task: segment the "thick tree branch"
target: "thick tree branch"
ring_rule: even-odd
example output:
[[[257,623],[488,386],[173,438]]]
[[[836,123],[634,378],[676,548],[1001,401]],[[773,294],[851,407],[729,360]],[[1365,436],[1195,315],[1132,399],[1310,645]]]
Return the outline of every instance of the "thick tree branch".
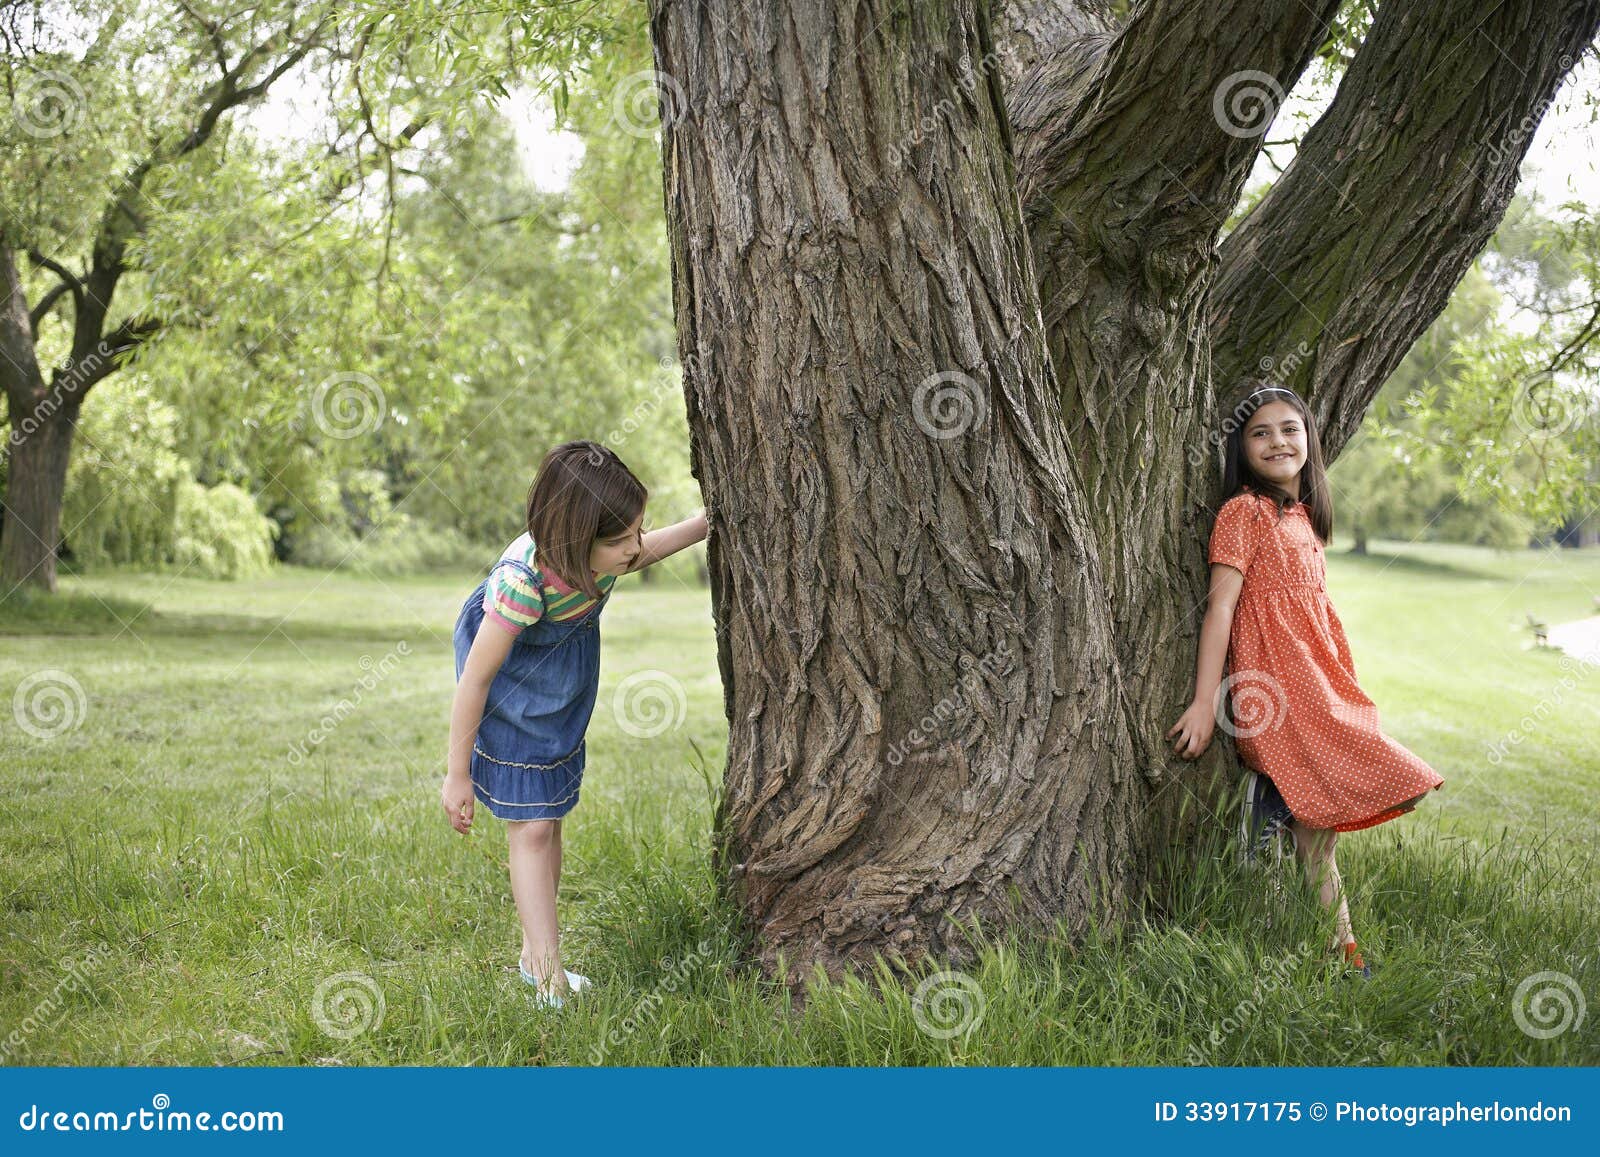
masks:
[[[1326,456],[1331,461],[1355,431],[1370,401],[1412,344],[1443,309],[1452,291],[1500,222],[1514,192],[1520,163],[1559,84],[1600,28],[1600,0],[1503,0],[1485,12],[1478,0],[1397,0],[1384,4],[1328,110],[1311,129],[1286,173],[1221,246],[1221,267],[1209,304],[1217,379],[1228,383],[1263,374],[1306,395],[1321,428]]]
[[[1087,49],[1067,61],[1046,58],[1020,83],[1011,101],[1024,199],[1035,213],[1079,208],[1089,185],[1102,189],[1102,203],[1124,202],[1129,183],[1148,190],[1126,209],[1167,212],[1187,200],[1189,209],[1225,217],[1282,99],[1322,43],[1338,7],[1338,0],[1232,0],[1228,3],[1194,4],[1179,0],[1146,0],[1113,36],[1081,35],[1076,43]],[[1128,174],[1107,188],[1106,172]]]
[[[1338,0],[1238,0],[1215,6],[1153,0],[1140,6],[1115,36],[1088,34],[1062,59],[1044,62],[1019,84],[1010,101],[1021,185],[1039,281],[1043,314],[1062,391],[1062,416],[1070,432],[1081,435],[1081,455],[1090,488],[1138,486],[1124,470],[1129,455],[1172,452],[1147,440],[1160,421],[1109,398],[1109,382],[1130,383],[1130,369],[1175,340],[1195,346],[1188,364],[1203,367],[1206,355],[1183,301],[1200,290],[1217,238],[1265,136],[1276,101],[1295,82],[1325,37]],[[1151,382],[1146,405],[1183,410],[1207,404],[1194,393],[1199,374],[1186,380]],[[1239,107],[1238,97],[1255,85],[1268,105]],[[1130,278],[1145,287],[1136,301],[1123,291]],[[1166,333],[1151,332],[1149,317],[1164,316]],[[1106,495],[1121,510],[1121,494]]]
[[[13,426],[36,404],[43,387],[37,363],[26,298],[16,262],[16,253],[0,234],[0,382],[4,387]]]
[[[1175,704],[1161,673],[1192,663],[1193,618],[1186,604],[1150,589],[1154,581],[1204,592],[1204,552],[1184,552],[1175,572],[1167,544],[1200,541],[1214,472],[1205,457],[1189,454],[1199,416],[1211,409],[1208,341],[1202,318],[1217,238],[1259,151],[1277,104],[1323,43],[1338,0],[1230,0],[1216,5],[1147,0],[1115,31],[1087,31],[1016,84],[1009,101],[1019,178],[1065,430],[1094,508],[1110,513],[1096,526],[1116,620],[1118,654],[1129,678],[1142,766],[1191,773],[1160,742]]]
[[[29,313],[30,332],[37,338],[39,325],[59,300],[68,293],[72,294],[76,307],[81,309],[83,297],[83,285],[81,280],[63,265],[36,250],[29,250],[29,257],[36,266],[48,269],[57,276],[58,282],[42,296]]]
[[[1092,45],[1104,46],[1118,27],[1108,0],[1002,0],[995,5],[994,36],[1008,97],[1022,79],[1041,66],[1058,67],[1065,57]]]
[[[1019,82],[1009,100],[1019,175],[1052,355],[1061,390],[1061,411],[1091,492],[1120,513],[1155,503],[1159,520],[1177,519],[1173,494],[1145,494],[1143,475],[1126,471],[1129,459],[1151,461],[1183,454],[1190,431],[1170,415],[1207,408],[1206,346],[1200,318],[1205,278],[1212,266],[1215,242],[1264,139],[1278,97],[1292,86],[1326,37],[1338,0],[1238,0],[1212,5],[1148,0],[1115,32],[1085,32]],[[1177,348],[1188,371],[1175,381],[1167,368],[1147,381],[1142,365],[1170,367]],[[1158,542],[1161,528],[1130,525],[1128,532]],[[1238,103],[1253,85],[1267,104]],[[1138,561],[1129,554],[1130,582]]]
[[[52,376],[52,388],[63,396],[80,402],[89,389],[116,371],[128,356],[162,331],[163,323],[154,317],[130,317],[106,334],[88,354],[74,357],[68,364],[58,369]]]
[[[232,69],[225,72],[211,92],[210,99],[193,128],[162,156],[158,154],[157,161],[174,160],[202,147],[211,136],[223,115],[232,109],[262,97],[275,82],[297,65],[320,44],[328,21],[322,20],[298,40],[289,28],[248,50]],[[281,45],[289,46],[266,74],[252,83],[241,85],[241,81],[260,60],[272,54]]]
[[[225,78],[229,73],[228,50],[221,24],[205,16],[184,0],[178,0],[178,5],[205,33],[221,73]]]
[[[1591,301],[1588,305],[1590,312],[1587,319],[1574,336],[1563,345],[1550,361],[1548,369],[1552,372],[1557,372],[1563,369],[1588,349],[1600,333],[1600,301]]]

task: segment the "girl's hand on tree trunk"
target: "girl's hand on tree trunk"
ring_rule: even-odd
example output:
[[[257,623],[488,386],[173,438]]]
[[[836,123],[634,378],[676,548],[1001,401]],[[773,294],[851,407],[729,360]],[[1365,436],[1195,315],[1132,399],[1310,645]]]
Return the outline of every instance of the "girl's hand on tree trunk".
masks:
[[[1197,700],[1191,703],[1165,737],[1171,740],[1175,735],[1174,752],[1185,759],[1196,759],[1209,745],[1215,728],[1215,716],[1210,704]]]

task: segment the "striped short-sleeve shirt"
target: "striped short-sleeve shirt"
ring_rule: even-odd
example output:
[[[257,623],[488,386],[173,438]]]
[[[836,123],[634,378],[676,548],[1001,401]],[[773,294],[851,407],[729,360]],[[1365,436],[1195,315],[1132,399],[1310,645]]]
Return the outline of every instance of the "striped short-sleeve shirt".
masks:
[[[590,610],[598,600],[570,587],[551,571],[546,571],[535,562],[535,546],[529,534],[525,533],[507,547],[487,580],[484,601],[484,616],[514,635],[547,616],[553,621],[562,621],[580,616]],[[596,584],[603,598],[617,580],[615,575],[596,575]],[[521,561],[541,579],[536,586],[519,568],[504,564],[509,558]]]

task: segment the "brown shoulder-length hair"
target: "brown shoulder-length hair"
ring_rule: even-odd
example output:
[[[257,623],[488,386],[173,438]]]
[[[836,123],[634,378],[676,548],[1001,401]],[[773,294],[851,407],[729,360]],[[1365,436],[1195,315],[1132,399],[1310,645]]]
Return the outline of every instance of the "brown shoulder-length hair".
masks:
[[[554,570],[568,585],[595,599],[601,596],[589,562],[594,539],[618,535],[627,530],[643,511],[649,492],[613,451],[594,441],[576,440],[559,444],[546,454],[528,491],[525,526],[535,545],[538,566]]]
[[[1250,465],[1244,442],[1245,429],[1250,419],[1262,406],[1275,402],[1286,402],[1297,412],[1305,430],[1307,453],[1299,478],[1299,500],[1306,503],[1308,516],[1318,538],[1326,545],[1332,537],[1333,509],[1320,440],[1315,421],[1304,401],[1291,388],[1253,381],[1247,385],[1225,424],[1228,430],[1224,461],[1223,497],[1225,501],[1246,490],[1273,499],[1281,516],[1295,500],[1282,488],[1260,477]]]

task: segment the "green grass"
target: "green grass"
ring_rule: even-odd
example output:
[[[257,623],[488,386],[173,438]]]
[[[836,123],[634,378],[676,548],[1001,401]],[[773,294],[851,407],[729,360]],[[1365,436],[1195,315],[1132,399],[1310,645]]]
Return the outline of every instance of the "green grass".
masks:
[[[0,603],[0,691],[48,669],[71,674],[64,701],[76,724],[49,740],[31,736],[0,711],[0,1056],[21,1064],[1093,1064],[1596,1063],[1600,1010],[1548,1040],[1519,1030],[1511,1003],[1520,983],[1539,972],[1563,973],[1590,1000],[1600,999],[1595,816],[1600,814],[1600,673],[1570,672],[1518,627],[1527,611],[1553,622],[1587,615],[1600,584],[1600,557],[1377,543],[1369,559],[1330,554],[1330,587],[1386,729],[1439,769],[1448,783],[1417,816],[1340,842],[1359,934],[1381,969],[1365,985],[1333,973],[1314,949],[1326,928],[1291,873],[1242,873],[1221,853],[1184,864],[1170,917],[1158,925],[1094,930],[1086,939],[993,937],[965,978],[934,988],[929,1003],[857,980],[812,986],[802,1006],[744,965],[739,930],[715,899],[707,852],[711,794],[726,747],[707,595],[669,576],[651,587],[626,579],[607,614],[602,679],[582,803],[567,824],[561,898],[565,955],[600,987],[558,1015],[535,1013],[514,970],[519,936],[505,875],[504,827],[482,810],[470,839],[451,833],[436,803],[453,675],[448,632],[474,575],[398,579],[289,569],[237,585],[125,572],[67,579],[59,596]],[[618,728],[610,698],[620,679],[645,669],[667,672],[684,690],[682,723],[651,740]],[[1486,756],[1535,705],[1561,701],[1496,762]],[[922,1030],[948,1013],[965,1029],[947,1037]],[[342,716],[316,741],[322,716]]]

